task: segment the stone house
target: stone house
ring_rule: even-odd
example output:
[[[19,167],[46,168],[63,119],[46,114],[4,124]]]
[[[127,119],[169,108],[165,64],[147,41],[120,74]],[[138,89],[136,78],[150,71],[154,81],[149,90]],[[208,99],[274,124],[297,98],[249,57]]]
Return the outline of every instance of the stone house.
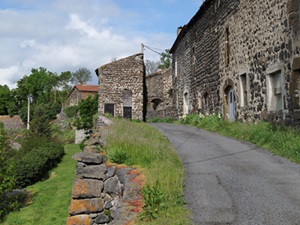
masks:
[[[99,114],[109,113],[115,116],[132,119],[138,119],[143,120],[145,116],[146,98],[144,98],[146,92],[145,83],[145,72],[143,58],[143,54],[137,54],[103,65],[95,71],[98,77],[99,85]]]
[[[158,70],[156,73],[150,74],[146,76],[147,94],[147,119],[157,117],[161,118],[170,116],[171,117],[175,117],[175,110],[173,106],[173,100],[172,96],[173,92],[172,81],[172,71],[169,67],[169,69]]]
[[[174,101],[178,114],[182,116],[192,112],[211,113],[216,112],[220,113],[226,118],[232,121],[237,120],[253,122],[263,119],[280,122],[291,123],[299,123],[300,115],[300,21],[298,0],[206,0],[201,6],[199,10],[185,26],[178,29],[178,36],[171,49],[173,60],[173,85]]]
[[[82,84],[84,85],[78,84],[74,86],[67,96],[66,107],[78,105],[78,103],[89,96],[93,96],[97,94],[98,92],[98,85],[88,85]]]

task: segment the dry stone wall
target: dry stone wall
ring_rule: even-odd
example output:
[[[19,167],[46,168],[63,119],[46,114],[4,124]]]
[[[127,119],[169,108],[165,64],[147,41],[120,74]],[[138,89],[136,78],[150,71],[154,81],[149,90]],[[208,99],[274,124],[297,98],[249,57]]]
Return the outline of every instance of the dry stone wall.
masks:
[[[140,191],[140,184],[133,182],[139,174],[134,168],[120,167],[116,165],[107,165],[105,156],[98,153],[99,147],[103,144],[99,135],[95,135],[85,142],[86,145],[83,151],[74,155],[73,158],[78,161],[76,171],[76,177],[73,184],[72,199],[69,208],[69,216],[66,223],[68,225],[89,225],[108,224],[118,225],[129,224],[137,215],[141,208],[136,208],[137,205],[142,206],[142,199]]]

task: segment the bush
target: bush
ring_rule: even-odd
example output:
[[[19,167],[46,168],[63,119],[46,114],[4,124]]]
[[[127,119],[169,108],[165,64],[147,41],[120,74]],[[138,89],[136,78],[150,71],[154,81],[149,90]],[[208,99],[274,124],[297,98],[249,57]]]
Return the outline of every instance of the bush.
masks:
[[[164,207],[165,206],[163,202],[164,202],[164,194],[158,181],[157,180],[155,184],[152,188],[150,185],[146,185],[142,190],[143,197],[144,203],[143,210],[144,210],[141,216],[142,219],[148,219],[150,220],[155,219],[157,218],[159,213]]]
[[[44,145],[33,149],[28,153],[22,157],[14,158],[15,165],[18,165],[14,169],[16,176],[16,185],[21,188],[39,181],[43,179],[49,170],[55,167],[59,163],[61,159],[64,154],[64,150],[62,146],[56,144],[48,143]]]
[[[78,112],[78,107],[76,106],[71,106],[65,109],[64,110],[65,113],[68,118],[72,118],[76,117],[76,116]]]
[[[128,162],[129,156],[128,154],[124,149],[120,148],[116,147],[118,148],[111,149],[108,155],[108,158],[114,163],[121,164],[125,163],[130,164],[132,163]]]
[[[15,185],[15,177],[14,177],[12,164],[9,162],[8,158],[10,150],[10,149],[6,136],[3,123],[0,123],[0,222],[7,213],[15,208],[16,203],[15,199],[9,197],[8,195],[13,189]]]

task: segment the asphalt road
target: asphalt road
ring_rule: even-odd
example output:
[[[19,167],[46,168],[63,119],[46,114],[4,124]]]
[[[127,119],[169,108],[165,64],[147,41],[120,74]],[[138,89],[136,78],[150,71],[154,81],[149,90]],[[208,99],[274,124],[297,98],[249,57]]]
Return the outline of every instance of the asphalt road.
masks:
[[[192,223],[196,225],[223,225],[227,224],[240,225],[300,225],[300,165],[292,163],[285,159],[274,156],[270,153],[255,146],[212,133],[187,126],[170,124],[151,124],[164,134],[170,141],[177,150],[185,168],[185,199],[187,206],[192,212]]]

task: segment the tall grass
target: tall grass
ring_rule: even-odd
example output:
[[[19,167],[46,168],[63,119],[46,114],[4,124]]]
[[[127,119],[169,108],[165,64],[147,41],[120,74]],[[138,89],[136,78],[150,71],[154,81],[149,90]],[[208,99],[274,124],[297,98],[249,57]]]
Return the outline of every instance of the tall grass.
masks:
[[[181,124],[187,124],[218,133],[256,144],[258,146],[269,150],[275,154],[289,159],[295,162],[300,163],[300,133],[297,129],[290,127],[286,127],[269,123],[263,121],[256,124],[251,124],[236,122],[231,123],[227,121],[225,121],[217,115],[210,115],[204,116],[196,114],[191,114],[180,120]]]
[[[80,151],[78,145],[65,145],[65,154],[62,160],[55,169],[53,169],[49,179],[35,184],[26,188],[26,190],[32,194],[27,206],[15,212],[11,212],[4,221],[3,225],[44,225],[65,224],[68,216],[68,210],[72,189],[72,185],[75,175],[75,171],[76,161],[72,159],[72,155]]]
[[[159,224],[185,225],[189,224],[187,217],[188,213],[183,203],[183,169],[182,164],[175,151],[171,146],[166,137],[165,137],[154,128],[144,123],[136,123],[125,120],[115,119],[111,127],[111,131],[108,136],[105,137],[107,143],[104,150],[110,160],[129,165],[141,167],[146,178],[146,186],[155,188],[150,188],[144,193],[155,194],[151,197],[152,201],[159,200],[161,206],[157,213],[157,218],[152,220],[141,220],[137,221],[137,224]],[[151,193],[151,189],[155,191],[158,193]],[[156,214],[152,211],[152,215],[156,216]]]

